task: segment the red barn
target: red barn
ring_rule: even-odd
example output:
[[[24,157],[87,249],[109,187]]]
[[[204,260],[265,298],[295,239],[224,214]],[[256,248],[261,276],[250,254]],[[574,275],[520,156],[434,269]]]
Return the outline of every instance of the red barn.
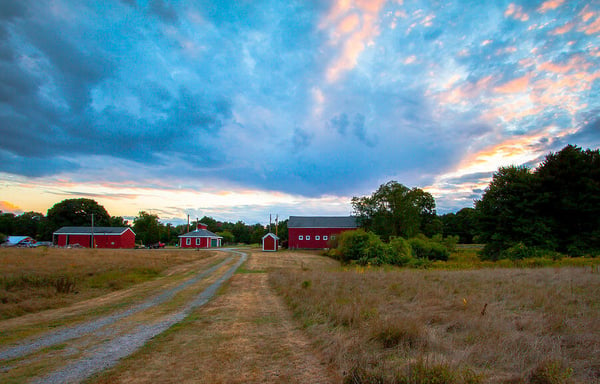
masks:
[[[291,216],[288,222],[288,244],[290,249],[302,248],[307,249],[320,249],[329,248],[328,241],[344,231],[351,230],[358,228],[356,217],[348,216]]]
[[[181,248],[206,248],[221,247],[222,237],[217,235],[212,232],[207,230],[207,225],[200,223],[197,229],[191,232],[178,236],[180,240],[179,244]]]
[[[263,251],[277,251],[278,249],[278,245],[279,239],[276,235],[272,233],[267,233],[262,239]]]
[[[130,227],[63,227],[53,233],[54,244],[61,246],[73,245],[77,244],[81,246],[90,248],[92,243],[92,237],[95,248],[135,248],[135,234]]]

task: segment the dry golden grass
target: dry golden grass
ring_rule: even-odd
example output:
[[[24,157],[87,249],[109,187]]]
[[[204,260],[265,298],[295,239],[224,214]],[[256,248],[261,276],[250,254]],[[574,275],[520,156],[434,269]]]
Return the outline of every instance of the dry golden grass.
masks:
[[[314,349],[306,335],[298,329],[282,299],[276,295],[268,283],[267,270],[287,269],[296,270],[337,266],[337,262],[311,254],[299,252],[263,253],[259,251],[248,251],[251,255],[246,263],[214,300],[188,317],[185,321],[159,336],[141,350],[110,371],[90,380],[94,383],[302,383],[336,383],[341,379]]]
[[[35,249],[13,248],[0,248],[0,319],[5,319],[41,311],[46,309],[63,307],[84,300],[128,287],[156,277],[168,268],[186,263],[207,255],[199,256],[198,252],[177,250],[127,250],[39,248]]]
[[[270,281],[285,298],[303,327],[320,345],[325,356],[345,374],[346,382],[367,382],[400,383],[408,382],[489,383],[600,383],[600,274],[591,272],[590,268],[491,269],[456,271],[377,270],[362,268],[337,272],[277,270],[270,275]],[[414,381],[425,370],[425,381]]]

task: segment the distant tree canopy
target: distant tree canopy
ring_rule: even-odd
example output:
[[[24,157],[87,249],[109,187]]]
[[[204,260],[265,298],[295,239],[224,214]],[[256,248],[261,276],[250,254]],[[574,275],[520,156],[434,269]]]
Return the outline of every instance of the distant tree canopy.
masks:
[[[92,213],[94,216],[94,226],[109,226],[111,218],[105,208],[94,200],[85,198],[77,198],[75,199],[66,199],[56,204],[49,209],[46,216],[51,226],[55,230],[65,226],[91,226]]]
[[[160,229],[161,225],[159,222],[159,216],[142,211],[140,211],[138,217],[134,218],[133,229],[136,234],[136,241],[141,241],[143,245],[148,245],[153,244],[158,242],[160,238]]]
[[[387,241],[392,236],[412,237],[421,232],[430,232],[429,228],[434,227],[436,218],[435,201],[432,195],[418,188],[409,188],[395,181],[391,181],[380,186],[371,196],[353,197],[351,203],[361,226],[365,229],[373,232]]]
[[[484,258],[495,259],[502,257],[502,252],[516,245],[555,251],[571,255],[600,254],[600,150],[585,150],[569,144],[559,152],[547,155],[544,161],[533,171],[525,167],[510,166],[501,168],[494,174],[493,179],[480,200],[476,201],[475,208],[480,238],[486,245],[483,254]]]

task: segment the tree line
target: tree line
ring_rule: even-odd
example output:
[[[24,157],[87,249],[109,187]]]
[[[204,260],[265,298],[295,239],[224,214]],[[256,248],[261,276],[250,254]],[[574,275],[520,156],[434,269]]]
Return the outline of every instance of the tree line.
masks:
[[[533,170],[525,166],[502,167],[494,174],[491,182],[480,199],[474,202],[474,208],[465,208],[455,213],[438,216],[435,209],[435,201],[432,195],[418,188],[409,188],[395,181],[381,185],[371,196],[352,197],[352,206],[362,229],[377,235],[385,244],[398,237],[409,239],[417,237],[457,237],[460,243],[479,243],[486,244],[480,256],[485,259],[519,258],[548,255],[554,252],[571,256],[600,254],[600,150],[583,150],[576,146],[568,145],[558,152],[546,155],[545,160]]]
[[[178,236],[196,229],[198,223],[207,224],[208,230],[223,237],[223,244],[235,244],[239,243],[250,244],[260,243],[263,237],[269,230],[260,224],[248,225],[241,221],[234,222],[226,222],[218,221],[211,217],[206,216],[189,224],[175,225],[161,222],[158,215],[142,211],[134,218],[132,223],[119,216],[111,216],[104,207],[92,199],[80,198],[63,200],[48,210],[46,215],[39,212],[27,212],[17,215],[0,211],[0,243],[7,235],[17,235],[30,236],[40,241],[52,241],[53,233],[60,228],[66,226],[91,226],[93,214],[94,226],[121,227],[131,227],[136,234],[136,242],[146,245],[160,242],[173,245],[178,244]],[[278,235],[282,241],[287,240],[287,220],[278,223],[277,230]],[[275,225],[270,229],[275,232]]]

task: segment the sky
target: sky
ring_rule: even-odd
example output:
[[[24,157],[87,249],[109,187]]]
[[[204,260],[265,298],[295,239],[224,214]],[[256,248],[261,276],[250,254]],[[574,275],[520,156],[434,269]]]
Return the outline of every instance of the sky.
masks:
[[[207,215],[219,220],[268,223],[270,213],[284,219],[291,215],[351,215],[351,197],[368,195],[390,180],[426,190],[435,196],[438,214],[473,206],[499,167],[524,164],[534,167],[550,152],[556,152],[568,144],[596,150],[600,145],[600,0],[499,1],[321,0],[317,1],[5,0],[0,2],[0,210],[7,212],[43,212],[62,199],[86,197],[100,202],[112,216],[135,217],[141,210],[159,215],[162,221],[177,223]]]

